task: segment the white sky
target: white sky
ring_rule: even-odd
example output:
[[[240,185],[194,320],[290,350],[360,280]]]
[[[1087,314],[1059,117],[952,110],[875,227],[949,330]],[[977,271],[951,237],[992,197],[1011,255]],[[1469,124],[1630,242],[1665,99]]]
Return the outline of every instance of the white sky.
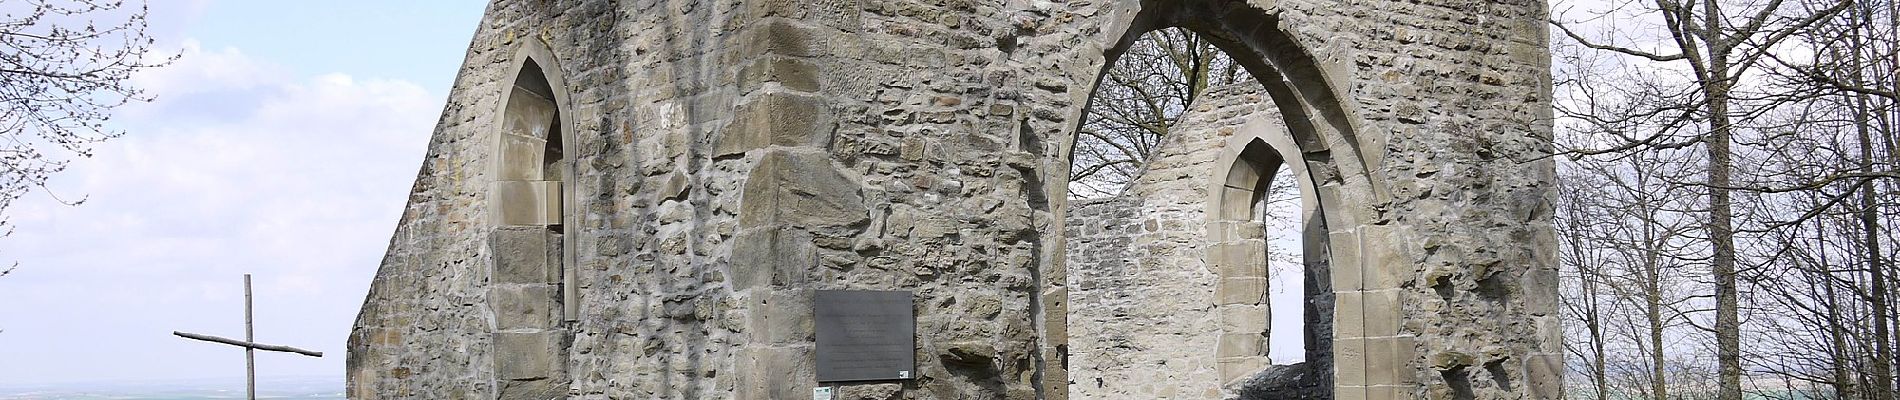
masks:
[[[242,338],[242,273],[255,274],[257,340],[324,351],[323,359],[261,351],[258,360],[260,376],[341,376],[348,332],[399,215],[446,94],[485,4],[481,1],[330,1],[152,0],[151,30],[161,47],[185,54],[178,64],[137,77],[158,101],[122,108],[114,122],[129,134],[95,148],[96,157],[78,160],[51,185],[60,198],[88,200],[80,207],[63,206],[44,193],[32,193],[6,211],[18,231],[0,241],[0,261],[19,261],[19,268],[0,282],[0,386],[70,382],[115,382],[243,376],[243,357],[238,348],[171,337],[173,330]]]

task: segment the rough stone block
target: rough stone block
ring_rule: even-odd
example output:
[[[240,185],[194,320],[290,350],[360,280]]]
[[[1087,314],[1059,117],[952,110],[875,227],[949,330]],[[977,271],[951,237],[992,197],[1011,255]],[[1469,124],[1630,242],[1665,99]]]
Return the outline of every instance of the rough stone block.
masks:
[[[558,300],[558,286],[538,284],[536,285],[493,285],[489,290],[489,303],[495,314],[497,329],[503,330],[524,329],[546,329],[551,327],[555,318],[554,313]]]
[[[1400,395],[1400,387],[1390,386],[1372,386],[1365,388],[1365,398],[1368,400],[1404,400]]]
[[[1367,339],[1346,339],[1342,338],[1334,340],[1334,354],[1335,380],[1336,384],[1344,386],[1365,386],[1367,382]]]
[[[1219,335],[1217,353],[1219,358],[1237,357],[1262,357],[1267,356],[1267,337],[1259,333],[1223,333]]]
[[[747,316],[748,324],[747,333],[753,338],[752,343],[773,344],[808,344],[813,342],[814,338],[812,291],[800,288],[775,290],[765,294],[756,294]]]
[[[1250,357],[1232,357],[1218,359],[1217,367],[1222,385],[1251,376],[1267,367],[1269,361],[1263,356],[1254,356]]]
[[[496,399],[503,400],[538,400],[561,399],[565,398],[568,391],[568,382],[552,379],[536,379],[534,380],[506,380],[499,383],[499,393]],[[444,396],[444,398],[469,398],[456,396]]]
[[[822,47],[816,28],[790,20],[775,18],[769,18],[750,25],[748,29],[741,34],[741,41],[737,46],[738,55],[741,59],[770,54],[803,57],[809,57],[818,55]]]
[[[816,248],[810,233],[794,228],[767,227],[745,230],[734,236],[727,274],[735,291],[770,286],[788,287],[806,283],[817,264]]]
[[[1270,308],[1265,305],[1225,305],[1217,307],[1221,319],[1220,324],[1222,332],[1235,333],[1256,333],[1263,334],[1268,333]]]
[[[1340,384],[1335,387],[1335,400],[1368,400],[1367,388],[1363,386],[1351,386]]]
[[[1333,289],[1337,291],[1351,291],[1362,290],[1363,264],[1359,256],[1360,246],[1359,237],[1353,232],[1333,232],[1328,236],[1330,263]]]
[[[1301,245],[1306,259],[1310,262],[1315,259],[1326,260],[1332,259],[1328,254],[1330,247],[1330,233],[1325,230],[1323,217],[1314,212],[1309,212],[1304,218],[1304,226],[1301,232]]]
[[[1266,240],[1268,228],[1265,223],[1257,221],[1243,221],[1233,224],[1236,230],[1237,239],[1242,240]]]
[[[1068,340],[1068,326],[1066,317],[1068,313],[1068,296],[1069,292],[1066,286],[1061,286],[1046,292],[1042,295],[1043,307],[1047,311],[1044,316],[1044,325],[1049,341],[1055,344],[1065,344]]]
[[[1336,338],[1358,338],[1366,336],[1363,315],[1365,310],[1363,304],[1364,292],[1336,292],[1333,319],[1333,326]]]
[[[1210,243],[1218,243],[1232,241],[1238,239],[1235,226],[1238,221],[1217,220],[1206,223],[1207,231],[1207,241]],[[1214,255],[1210,252],[1210,261],[1213,260]],[[1073,218],[1076,216],[1069,216]]]
[[[492,280],[497,283],[554,283],[559,281],[559,271],[549,266],[549,257],[548,234],[546,228],[532,227],[501,227],[493,230],[490,235],[489,247],[493,255],[494,266]]]
[[[497,181],[491,183],[488,196],[491,222],[500,226],[543,226],[561,223],[561,188],[560,181]]]
[[[751,347],[744,351],[748,375],[742,385],[740,398],[751,399],[786,399],[809,398],[816,383],[813,346],[792,346],[790,347]]]
[[[1563,323],[1559,316],[1555,315],[1535,317],[1538,336],[1536,352],[1547,353],[1561,353],[1563,349]]]
[[[836,118],[824,98],[818,96],[788,92],[763,92],[755,95],[750,101],[740,104],[730,124],[725,127],[714,146],[715,155],[721,156],[738,154],[771,146],[779,146],[823,148],[829,145],[837,124]]]
[[[1215,305],[1250,305],[1266,303],[1267,286],[1268,282],[1266,278],[1222,278],[1219,283],[1215,295],[1216,301]]]
[[[1400,290],[1390,290],[1370,291],[1364,292],[1362,317],[1364,322],[1364,333],[1366,337],[1384,337],[1397,335],[1402,316],[1399,302]]]
[[[860,192],[860,179],[849,178],[832,164],[828,153],[812,151],[800,152],[781,150],[768,150],[746,179],[739,213],[741,226],[756,227],[778,224],[811,228],[858,225],[868,221],[869,215]]]
[[[1367,339],[1366,379],[1368,385],[1398,385],[1410,383],[1413,371],[1406,369],[1407,364],[1413,357],[1413,341],[1411,337],[1387,337],[1383,338]]]
[[[872,383],[868,384],[852,384],[840,385],[838,389],[837,398],[843,400],[895,400],[903,398],[903,385],[895,383]]]
[[[803,59],[784,57],[763,57],[752,61],[740,70],[738,77],[738,84],[741,92],[748,92],[759,88],[766,82],[777,82],[787,89],[809,92],[818,92],[820,75],[819,68],[816,64]]]
[[[1265,240],[1242,240],[1240,241],[1220,243],[1209,247],[1210,261],[1215,272],[1224,278],[1230,278],[1267,277],[1268,271],[1266,248]]]
[[[746,2],[753,17],[759,18],[770,17],[778,17],[819,22],[829,26],[847,30],[852,30],[861,26],[862,7],[858,1],[852,0],[763,0]]]
[[[1535,316],[1555,315],[1559,304],[1559,295],[1557,291],[1559,284],[1558,271],[1554,268],[1540,268],[1532,268],[1525,272],[1521,279],[1519,291],[1524,297],[1523,304],[1528,313]]]
[[[1563,387],[1562,380],[1565,369],[1562,354],[1534,354],[1524,359],[1524,375],[1529,392],[1529,398],[1537,400],[1557,400],[1563,398]]]
[[[1373,262],[1369,260],[1362,271],[1365,275],[1363,278],[1364,290],[1381,290],[1398,288],[1413,274],[1412,263],[1389,263]]]
[[[1412,275],[1415,263],[1411,261],[1403,248],[1405,244],[1401,242],[1393,227],[1386,225],[1366,225],[1357,230],[1359,237],[1359,260],[1361,267],[1363,290],[1394,289],[1400,287],[1401,283]]]
[[[565,352],[559,331],[547,330],[525,332],[496,332],[494,338],[494,359],[498,378],[505,380],[525,380],[548,379],[559,376],[562,367],[560,361]]]
[[[1409,366],[1413,365],[1412,361],[1418,358],[1417,348],[1418,342],[1415,336],[1407,335],[1396,336],[1390,345],[1392,358],[1397,361],[1398,375],[1394,376],[1397,385],[1415,385],[1418,381],[1418,375]]]

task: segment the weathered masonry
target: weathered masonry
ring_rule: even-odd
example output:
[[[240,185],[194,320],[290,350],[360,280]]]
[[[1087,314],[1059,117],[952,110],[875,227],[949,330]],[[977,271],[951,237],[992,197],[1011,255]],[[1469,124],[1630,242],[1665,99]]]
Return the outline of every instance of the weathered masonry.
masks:
[[[349,341],[350,398],[546,399],[551,398],[809,399],[816,387],[813,292],[822,289],[913,291],[917,367],[912,379],[841,384],[843,399],[1239,398],[1264,387],[1307,387],[1305,399],[1560,399],[1561,360],[1552,229],[1548,54],[1542,1],[1180,0],[713,0],[496,0],[478,28],[402,217]],[[1066,197],[1069,146],[1098,75],[1137,35],[1163,27],[1184,27],[1214,40],[1257,78],[1175,136],[1126,196],[1072,203]],[[1263,323],[1253,197],[1281,162],[1297,175],[1305,201],[1306,363],[1275,366],[1262,350]],[[1106,246],[1082,258],[1070,246]],[[1072,215],[1097,218],[1095,228],[1076,224]],[[1120,233],[1093,230],[1115,220]]]

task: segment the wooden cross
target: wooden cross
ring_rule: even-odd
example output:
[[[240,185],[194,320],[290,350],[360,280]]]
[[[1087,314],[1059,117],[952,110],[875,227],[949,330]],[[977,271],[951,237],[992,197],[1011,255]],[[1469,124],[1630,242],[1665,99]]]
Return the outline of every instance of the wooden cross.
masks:
[[[213,342],[237,346],[245,348],[247,368],[247,399],[256,400],[256,387],[254,350],[261,350],[297,353],[314,357],[322,357],[321,352],[300,349],[287,346],[261,344],[254,342],[253,333],[251,274],[244,274],[245,294],[245,340],[242,341],[213,336],[174,331],[174,335],[186,338]]]

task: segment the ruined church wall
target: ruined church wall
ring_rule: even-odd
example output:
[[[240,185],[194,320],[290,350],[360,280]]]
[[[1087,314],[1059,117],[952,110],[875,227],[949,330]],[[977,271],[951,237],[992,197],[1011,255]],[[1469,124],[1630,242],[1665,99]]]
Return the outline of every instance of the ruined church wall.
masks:
[[[1121,195],[1100,199],[1071,200],[1066,218],[1069,311],[1070,397],[1080,399],[1135,398],[1228,399],[1236,394],[1232,383],[1262,371],[1272,359],[1289,360],[1293,355],[1268,353],[1268,324],[1266,244],[1267,229],[1259,222],[1212,226],[1207,210],[1225,182],[1226,165],[1234,164],[1238,149],[1257,137],[1290,143],[1278,111],[1256,83],[1249,81],[1210,89],[1184,112],[1135,181]],[[1284,312],[1300,312],[1299,304],[1282,307]],[[1285,273],[1300,273],[1300,266],[1287,266]],[[1222,237],[1215,232],[1246,233]],[[1280,332],[1272,334],[1298,335],[1302,332]]]
[[[600,395],[618,387],[622,396],[690,398],[731,388],[734,378],[716,379],[712,371],[733,371],[732,352],[712,344],[730,334],[731,315],[711,315],[733,308],[731,299],[708,289],[709,263],[689,260],[722,243],[712,229],[731,227],[735,211],[717,212],[709,205],[719,192],[735,198],[747,162],[739,160],[718,167],[689,156],[706,130],[725,119],[737,98],[721,85],[714,38],[731,38],[728,21],[736,3],[493,1],[476,32],[413,192],[350,340],[348,373],[351,398],[495,398],[532,376],[548,392]],[[561,242],[541,228],[497,225],[496,171],[501,168],[500,114],[513,76],[529,46],[546,51],[540,67],[564,79],[561,128],[568,132],[576,174],[565,181],[576,195],[565,208],[577,216],[566,238],[578,256],[562,261]],[[499,275],[528,269],[559,276],[563,269],[578,275],[580,316],[573,322],[563,321],[559,292],[537,291],[527,299],[509,298]],[[527,313],[557,328],[544,335],[515,335],[513,342],[495,333],[513,313]],[[497,354],[537,356],[496,363]]]
[[[353,398],[506,398],[515,373],[496,354],[540,354],[496,340],[497,312],[557,313],[560,303],[500,310],[492,273],[562,242],[488,220],[501,206],[492,197],[497,111],[522,45],[544,45],[551,58],[537,62],[565,77],[564,128],[571,129],[576,173],[566,184],[575,193],[566,211],[581,214],[565,239],[576,251],[565,267],[550,259],[536,268],[567,268],[579,287],[577,319],[560,325],[548,359],[510,361],[554,364],[540,381],[579,398],[789,398],[810,393],[813,383],[810,290],[824,288],[917,290],[920,379],[909,384],[847,387],[846,395],[955,399],[974,392],[1030,398],[1038,389],[1037,259],[1029,196],[1036,157],[1009,150],[1027,138],[1014,126],[1015,106],[988,102],[994,97],[978,56],[994,40],[973,34],[1005,23],[997,16],[978,18],[974,3],[923,5],[901,1],[840,5],[771,3],[500,1],[490,5],[413,196],[352,336],[349,373]],[[947,37],[967,45],[961,53],[940,48]],[[965,29],[940,29],[966,18]]]
[[[365,399],[441,396],[448,398],[477,398],[490,391],[492,367],[485,362],[489,355],[491,314],[486,303],[485,229],[480,224],[487,216],[483,204],[487,187],[476,166],[486,163],[491,152],[482,134],[490,111],[500,106],[503,66],[500,61],[510,52],[493,39],[491,21],[485,18],[467,52],[467,58],[450,94],[450,101],[436,127],[408,201],[349,338],[347,377],[349,397]]]
[[[1033,2],[993,0],[652,1],[500,0],[493,2],[474,38],[412,195],[352,336],[348,371],[352,398],[495,398],[513,376],[544,375],[577,398],[797,398],[813,388],[810,289],[901,289],[917,291],[918,379],[904,384],[847,385],[845,398],[1065,398],[1068,298],[1061,213],[1072,129],[1110,46],[1138,13],[1138,2]],[[1362,303],[1351,309],[1400,321],[1342,337],[1339,354],[1393,362],[1378,377],[1341,377],[1341,390],[1376,399],[1456,397],[1454,377],[1485,396],[1544,392],[1556,378],[1537,362],[1558,360],[1549,303],[1555,296],[1547,225],[1549,164],[1537,158],[1548,146],[1544,3],[1447,0],[1383,3],[1292,0],[1260,5],[1279,20],[1230,21],[1232,33],[1263,27],[1282,31],[1325,71],[1290,79],[1324,79],[1341,109],[1318,114],[1358,136],[1320,134],[1312,157],[1334,160],[1319,195],[1343,205],[1330,242],[1386,278],[1343,282]],[[579,213],[565,240],[575,255],[561,262],[579,289],[576,320],[561,323],[549,370],[516,375],[496,367],[496,353],[537,353],[495,342],[496,312],[492,272],[550,241],[516,240],[491,222],[498,110],[524,44],[544,45],[564,83],[563,125],[573,134],[570,212]],[[1489,388],[1492,370],[1503,371],[1513,388]],[[1292,51],[1270,39],[1254,45],[1272,55]],[[1152,2],[1153,8],[1210,1]]]
[[[1102,198],[1070,202],[1069,283],[1069,336],[1070,375],[1075,382],[1069,389],[1071,399],[1141,398],[1220,399],[1222,393],[1215,354],[1220,332],[1212,298],[1217,278],[1200,261],[1200,245],[1198,213],[1162,213],[1135,197]]]
[[[1548,224],[1550,187],[1547,61],[1542,2],[1436,1],[1413,3],[1342,3],[1336,2],[1278,2],[1282,20],[1277,23],[1320,64],[1319,76],[1288,76],[1293,80],[1324,78],[1336,93],[1344,123],[1354,136],[1329,133],[1324,143],[1301,142],[1320,187],[1316,191],[1327,219],[1328,243],[1337,298],[1335,355],[1337,392],[1341,398],[1556,398],[1561,393],[1561,344],[1556,322],[1553,247]],[[1272,43],[1257,43],[1252,47],[1274,49]]]

